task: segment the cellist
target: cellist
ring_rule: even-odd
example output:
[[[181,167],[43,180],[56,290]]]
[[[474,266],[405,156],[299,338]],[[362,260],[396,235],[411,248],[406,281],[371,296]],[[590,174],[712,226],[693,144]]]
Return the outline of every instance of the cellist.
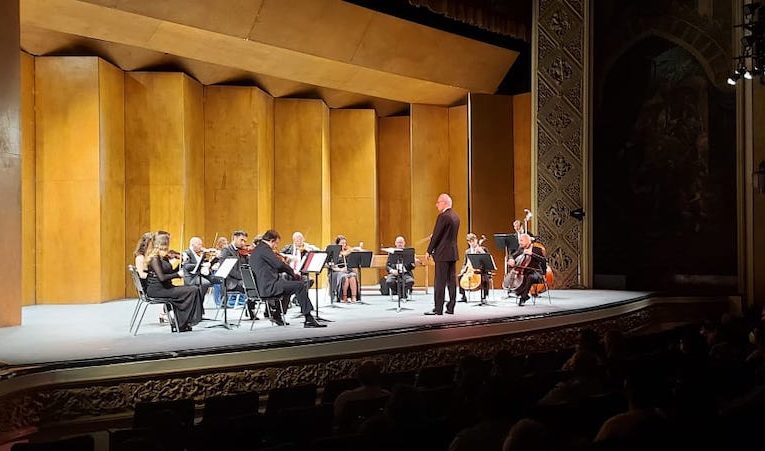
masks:
[[[465,252],[464,263],[458,277],[460,287],[458,288],[461,295],[459,302],[467,302],[465,290],[463,287],[463,277],[467,277],[471,273],[475,273],[480,278],[481,300],[485,300],[488,296],[490,285],[490,274],[481,274],[471,266],[467,254],[483,254],[487,253],[487,249],[482,246],[485,236],[480,241],[474,233],[469,233],[465,236],[469,246]]]
[[[508,260],[508,264],[512,269],[516,277],[522,279],[519,285],[513,290],[519,297],[518,305],[522,307],[529,298],[529,290],[532,284],[544,283],[544,275],[547,269],[546,259],[542,250],[540,247],[532,245],[531,237],[526,233],[519,235],[519,250],[516,254],[516,258]]]

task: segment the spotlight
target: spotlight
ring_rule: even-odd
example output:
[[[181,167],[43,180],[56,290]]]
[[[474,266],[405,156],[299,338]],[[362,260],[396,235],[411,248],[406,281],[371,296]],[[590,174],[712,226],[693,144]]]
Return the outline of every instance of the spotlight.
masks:
[[[736,85],[736,81],[733,78],[729,77],[728,79],[727,77],[727,82],[729,85],[734,86]]]
[[[747,70],[746,70],[743,75],[744,78],[748,80],[751,80],[753,78],[751,73]]]

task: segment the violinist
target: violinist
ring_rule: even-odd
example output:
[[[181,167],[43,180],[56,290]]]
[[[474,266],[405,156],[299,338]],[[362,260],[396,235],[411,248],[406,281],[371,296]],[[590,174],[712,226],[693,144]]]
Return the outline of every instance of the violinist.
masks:
[[[542,250],[540,247],[532,245],[532,241],[529,234],[520,234],[519,241],[519,249],[514,256],[515,258],[509,260],[508,264],[515,272],[521,281],[518,287],[513,290],[519,297],[518,305],[522,307],[529,298],[529,291],[532,284],[544,283],[543,275],[546,273],[547,268],[546,259]]]
[[[203,297],[212,284],[210,278],[212,265],[218,261],[216,249],[204,249],[202,238],[196,237],[192,237],[189,242],[189,248],[184,251],[184,261],[183,265],[184,273],[184,281],[186,285],[191,285],[198,286]]]
[[[242,276],[240,265],[248,263],[248,259],[252,246],[247,244],[248,233],[242,230],[238,230],[233,232],[231,240],[228,245],[222,248],[219,255],[220,262],[228,258],[236,258],[237,262],[229,273],[225,281],[226,292],[235,294],[239,293],[242,294],[246,293],[243,285]],[[248,301],[247,310],[250,319],[256,319],[254,312],[254,302]]]
[[[292,275],[296,272],[281,259],[277,257],[280,234],[274,230],[268,230],[256,246],[249,257],[249,263],[255,275],[261,296],[266,297],[282,296],[282,310],[286,309],[290,297],[294,294],[301,311],[305,318],[304,327],[308,328],[327,327],[325,325],[318,323],[311,313],[313,307],[308,295],[307,289],[303,281],[293,280],[286,280],[280,276],[280,272]],[[275,308],[271,320],[280,325],[284,324],[280,310]]]
[[[148,260],[147,256],[153,247],[154,238],[155,234],[152,232],[147,232],[142,235],[137,244],[134,253],[135,260],[134,260],[136,271],[137,271],[142,285],[145,290],[146,287],[146,281],[148,274],[147,272],[148,268]]]
[[[299,266],[302,259],[309,251],[318,251],[319,248],[305,242],[304,236],[301,232],[297,231],[292,234],[292,243],[282,248],[281,255],[286,257],[288,265],[295,270],[300,270]],[[300,278],[307,284],[307,288],[311,288],[313,281],[309,278],[307,274],[301,274]]]
[[[191,331],[193,325],[197,324],[202,318],[202,298],[198,289],[192,286],[173,286],[172,279],[183,277],[183,269],[173,270],[168,253],[169,247],[169,234],[157,234],[152,249],[147,256],[149,262],[146,293],[153,297],[170,299],[174,305],[177,316],[176,318],[181,332]]]
[[[482,246],[485,237],[482,236],[481,240],[478,240],[477,236],[473,233],[467,233],[466,238],[468,243],[468,247],[465,252],[464,262],[458,276],[459,280],[471,269],[473,269],[469,264],[468,254],[484,254],[488,252],[486,248]],[[490,275],[481,273],[480,278],[481,300],[485,300],[488,296],[490,286],[491,282]],[[461,297],[459,302],[467,302],[465,290],[460,282],[459,290]],[[480,269],[474,269],[474,273],[479,273]]]

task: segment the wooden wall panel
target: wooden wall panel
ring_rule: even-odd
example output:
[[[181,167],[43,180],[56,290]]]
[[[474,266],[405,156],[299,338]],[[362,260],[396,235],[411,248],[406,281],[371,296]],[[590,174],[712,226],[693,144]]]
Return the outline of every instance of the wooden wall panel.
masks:
[[[0,253],[4,256],[0,263],[0,273],[3,277],[3,288],[0,292],[0,326],[20,325],[21,321],[22,291],[22,209],[21,202],[22,152],[20,139],[21,121],[21,72],[19,55],[20,41],[19,1],[0,2],[0,81],[0,158],[0,225]]]
[[[331,195],[330,236],[342,234],[348,238],[350,244],[355,245],[363,241],[365,249],[378,251],[377,167],[376,162],[377,147],[375,110],[370,109],[332,109],[330,113],[330,191]],[[378,276],[372,271],[363,271],[362,284],[374,284],[378,282]]]
[[[513,99],[509,96],[471,94],[469,103],[470,117],[471,202],[470,209],[472,232],[478,235],[485,234],[487,238],[486,245],[495,258],[495,262],[500,266],[505,254],[496,249],[491,234],[501,232],[509,233],[514,213],[513,172],[514,167],[513,152],[513,118],[512,113]],[[501,287],[501,270],[495,278],[495,287]]]
[[[134,72],[125,74],[125,132],[126,192],[126,262],[132,261],[132,252],[136,242],[142,233],[162,229],[171,232],[171,247],[181,249],[186,246],[182,236],[186,189],[186,181],[184,125],[183,75],[179,73],[162,73]],[[127,294],[133,293],[128,287]]]
[[[293,232],[299,230],[305,235],[307,241],[316,245],[325,246],[330,240],[329,220],[330,216],[329,157],[329,110],[321,100],[291,99],[274,99],[274,226],[283,236],[283,240],[288,241]]]
[[[468,202],[469,197],[468,174],[468,124],[467,105],[449,107],[449,190],[454,202],[454,209],[462,221],[461,225],[466,233],[469,227]]]
[[[379,117],[378,154],[377,160],[378,182],[378,211],[379,243],[381,247],[392,247],[395,239],[398,235],[403,235],[410,246],[414,243],[411,228],[411,207],[412,195],[411,182],[410,121],[409,116]]]
[[[207,207],[205,214],[205,241],[211,244],[216,234],[229,237],[234,229],[243,229],[254,235],[268,229],[273,222],[273,98],[255,87],[209,86],[205,88],[205,203]]]
[[[531,109],[531,92],[519,95],[513,96],[513,159],[514,165],[513,172],[514,204],[514,219],[522,219],[524,215],[524,209],[531,209],[531,128]]]
[[[100,201],[101,285],[100,300],[121,299],[125,295],[126,271],[123,256],[125,252],[125,166],[124,135],[124,76],[121,70],[100,59],[98,64],[99,76],[99,126],[100,148],[99,186],[101,195]]]
[[[98,59],[93,57],[43,57],[36,60],[35,74],[36,106],[36,154],[37,191],[36,195],[37,259],[37,303],[100,302],[100,255],[93,255],[78,262],[78,277],[72,277],[70,272],[62,270],[62,259],[71,252],[71,243],[90,243],[91,247],[100,246],[99,116]]]
[[[35,279],[36,275],[36,225],[35,215],[36,213],[35,140],[34,81],[34,65],[35,57],[21,51],[21,147],[22,151],[21,196],[22,218],[22,233],[21,242],[23,242],[21,260],[22,298],[22,305],[31,305],[35,303],[36,297]]]
[[[184,74],[183,79],[183,127],[184,149],[183,155],[185,170],[184,178],[185,183],[183,219],[183,242],[182,247],[188,247],[188,241],[193,236],[203,236],[205,232],[205,212],[204,137],[203,86]]]
[[[449,190],[449,109],[445,107],[413,104],[411,108],[411,160],[412,164],[411,181],[411,219],[412,237],[409,241],[414,245],[417,254],[425,253],[428,241],[423,239],[431,234],[438,212],[435,206],[438,195]],[[424,273],[419,267],[415,274],[416,281],[424,280]],[[468,218],[459,218],[464,223]],[[434,284],[431,276],[429,284]],[[465,226],[461,225],[460,234]]]

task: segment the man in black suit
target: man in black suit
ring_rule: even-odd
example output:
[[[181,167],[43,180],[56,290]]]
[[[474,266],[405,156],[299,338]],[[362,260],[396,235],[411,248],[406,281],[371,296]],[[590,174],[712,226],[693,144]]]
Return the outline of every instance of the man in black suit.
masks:
[[[413,271],[415,267],[414,263],[399,265],[396,260],[396,253],[388,259],[386,266],[388,273],[385,282],[392,293],[398,295],[402,300],[406,300],[414,284]],[[405,249],[406,243],[404,236],[398,236],[395,240],[395,249]]]
[[[435,291],[434,295],[435,307],[432,312],[426,312],[425,315],[442,315],[445,301],[445,289],[448,288],[450,299],[446,307],[446,314],[453,314],[456,301],[456,262],[458,258],[457,238],[460,222],[459,218],[452,208],[452,199],[448,194],[442,193],[435,204],[439,212],[427,250],[427,254],[435,260]]]
[[[294,293],[302,313],[305,317],[304,327],[308,328],[323,327],[327,326],[317,322],[311,313],[313,307],[308,295],[306,286],[302,280],[294,280],[293,276],[297,275],[293,269],[282,260],[277,257],[274,251],[278,249],[280,234],[274,230],[269,230],[263,234],[260,241],[250,255],[249,262],[255,276],[258,289],[261,296],[266,297],[283,296],[282,306],[288,305],[290,296]],[[283,321],[279,313],[275,312],[271,319],[279,324]],[[279,276],[281,272],[291,276],[289,281]]]
[[[240,254],[240,250],[246,249],[247,245],[246,241],[248,237],[247,231],[238,230],[233,232],[231,240],[228,245],[221,249],[219,257],[220,263],[229,258],[236,258],[237,262],[231,270],[225,280],[226,295],[233,293],[245,293],[240,264],[247,264],[247,257]],[[249,302],[247,306],[248,315],[252,320],[256,319],[254,312],[254,303]],[[229,302],[225,298],[222,302]]]

